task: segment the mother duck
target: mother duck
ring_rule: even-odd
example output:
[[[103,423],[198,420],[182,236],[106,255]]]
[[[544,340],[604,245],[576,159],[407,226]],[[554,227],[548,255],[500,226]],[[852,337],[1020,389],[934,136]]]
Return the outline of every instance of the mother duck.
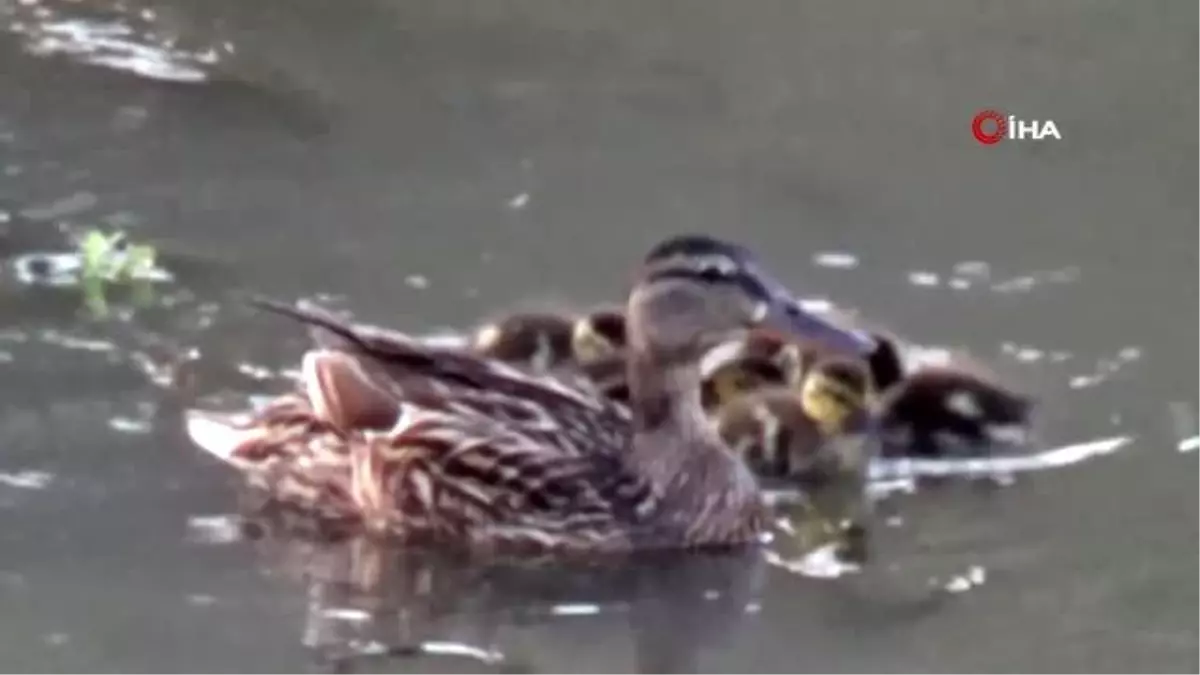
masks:
[[[309,325],[316,345],[304,355],[300,385],[257,411],[231,415],[196,411],[188,413],[187,432],[198,446],[231,465],[278,503],[318,519],[351,525],[406,542],[446,542],[481,548],[619,552],[650,548],[681,548],[736,545],[756,540],[767,519],[755,479],[714,432],[700,403],[699,359],[711,346],[749,328],[775,330],[822,342],[847,353],[864,353],[871,340],[806,313],[745,247],[709,236],[685,235],[663,240],[645,256],[627,300],[630,407],[615,404],[587,386],[550,375],[538,375],[460,349],[432,346],[397,331],[341,320],[314,306],[291,306],[260,299],[258,305]]]

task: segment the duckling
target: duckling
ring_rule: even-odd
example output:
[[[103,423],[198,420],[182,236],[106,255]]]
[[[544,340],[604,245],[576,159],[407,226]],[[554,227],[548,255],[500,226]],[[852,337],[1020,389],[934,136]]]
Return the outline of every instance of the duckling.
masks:
[[[766,385],[797,388],[802,381],[805,365],[811,355],[805,352],[805,346],[775,334],[761,331],[749,331],[744,335],[719,345],[709,352],[702,363],[702,376],[709,382],[714,393],[720,396],[720,401],[713,401],[718,405],[750,390]]]
[[[484,324],[475,331],[471,342],[474,353],[541,372],[558,371],[578,375],[609,398],[622,403],[629,403],[629,392],[626,380],[625,339],[625,317],[621,309],[604,306],[590,311],[580,316],[550,312],[518,312]]]
[[[871,331],[877,347],[858,362],[870,376],[865,399],[884,441],[882,454],[893,457],[939,457],[976,455],[1019,448],[1027,441],[1034,403],[1031,398],[1008,388],[979,368],[961,360],[947,365],[927,366],[905,371],[900,339],[880,331]],[[706,357],[702,404],[710,413],[738,397],[764,387],[785,386],[793,389],[802,386],[814,364],[833,357],[822,345],[791,342],[774,334],[760,332],[716,348]]]
[[[620,307],[599,307],[578,318],[573,327],[571,339],[571,348],[575,363],[589,381],[611,400],[627,404],[631,398],[627,379],[625,314]]]
[[[471,339],[471,350],[479,355],[543,372],[558,368],[573,361],[572,340],[575,318],[562,313],[529,311],[513,313],[496,320],[485,323],[476,330]]]
[[[846,355],[836,354],[820,343],[793,341],[779,335],[761,331],[752,331],[742,338],[718,346],[707,355],[702,367],[705,383],[702,394],[706,410],[711,411],[739,396],[766,386],[781,386],[799,390],[813,366],[827,360],[845,363]],[[902,378],[903,372],[898,343],[892,338],[881,333],[871,333],[877,345],[868,355],[855,361],[867,378],[865,400],[872,400],[876,392],[892,386]]]
[[[812,475],[819,476],[828,468],[827,463],[838,458],[823,454],[824,441],[839,434],[865,429],[869,377],[859,363],[846,359],[827,359],[812,365],[799,390],[782,386],[768,386],[746,392],[728,401],[715,414],[715,423],[718,433],[734,451],[743,456],[756,473],[763,476],[799,479]]]
[[[725,406],[747,395],[764,390],[777,390],[795,392],[794,388],[790,387],[791,375],[775,362],[763,357],[740,357],[720,364],[704,376],[701,383],[701,404],[706,413],[712,415]]]
[[[742,456],[751,470],[761,479],[799,484],[803,490],[806,505],[818,519],[844,536],[844,547],[862,557],[869,506],[866,491],[868,463],[875,452],[876,438],[868,423],[867,397],[870,389],[870,377],[862,363],[854,360],[829,358],[819,361],[810,366],[799,389],[783,386],[769,386],[736,397],[721,407],[714,417],[715,429],[733,452]]]
[[[584,365],[605,359],[624,350],[627,342],[625,316],[621,308],[613,307],[602,307],[593,310],[576,320],[572,328],[570,343],[574,357],[579,363]]]
[[[925,366],[912,372],[880,395],[874,415],[884,440],[883,455],[895,457],[900,456],[929,458],[980,455],[995,451],[1020,449],[1028,440],[1035,401],[1031,397],[1007,388],[993,378],[960,365]]]

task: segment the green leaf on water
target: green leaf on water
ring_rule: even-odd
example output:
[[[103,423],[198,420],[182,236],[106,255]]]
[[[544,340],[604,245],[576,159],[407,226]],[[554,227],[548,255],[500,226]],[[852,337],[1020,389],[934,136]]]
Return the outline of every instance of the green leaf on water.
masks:
[[[81,268],[80,279],[85,304],[91,313],[99,319],[109,315],[109,304],[107,298],[107,286],[111,284],[128,285],[133,305],[144,307],[153,303],[154,291],[150,278],[156,269],[157,250],[151,245],[130,243],[124,232],[106,233],[98,229],[89,229],[79,240],[79,251]]]
[[[82,274],[83,279],[93,278],[103,279],[111,275],[110,270],[112,266],[112,254],[116,244],[120,239],[122,235],[109,235],[96,229],[87,231],[80,241],[79,246],[81,256]]]

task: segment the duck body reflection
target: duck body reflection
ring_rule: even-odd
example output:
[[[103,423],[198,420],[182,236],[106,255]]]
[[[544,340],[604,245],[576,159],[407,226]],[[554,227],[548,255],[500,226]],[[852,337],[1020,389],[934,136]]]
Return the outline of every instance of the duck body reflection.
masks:
[[[446,548],[400,546],[363,536],[299,536],[293,523],[280,521],[277,513],[265,511],[246,523],[247,536],[259,550],[265,571],[307,594],[306,613],[300,639],[320,669],[334,672],[427,671],[538,672],[539,654],[521,649],[522,632],[546,629],[571,633],[584,624],[590,637],[631,655],[633,672],[694,672],[703,652],[729,643],[758,612],[769,568],[759,548],[750,546],[718,552],[657,551],[591,560],[578,557],[514,555],[483,558]]]

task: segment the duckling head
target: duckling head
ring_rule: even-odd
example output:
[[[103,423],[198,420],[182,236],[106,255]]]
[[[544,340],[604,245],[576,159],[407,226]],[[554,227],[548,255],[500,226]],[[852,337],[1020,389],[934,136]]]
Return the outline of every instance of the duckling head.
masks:
[[[705,411],[711,413],[750,393],[770,388],[786,386],[787,380],[786,374],[773,362],[764,358],[749,356],[744,356],[739,358],[722,362],[712,370],[704,371],[701,387],[701,402]]]
[[[779,381],[786,386],[795,386],[800,383],[807,362],[810,358],[813,346],[804,344],[774,331],[759,329],[750,329],[716,345],[705,354],[701,365],[702,375],[707,378],[713,377],[717,372],[730,367],[743,369],[769,367]]]
[[[571,358],[572,319],[562,315],[553,313],[524,312],[509,315],[481,326],[472,336],[472,347],[477,353],[491,358],[532,368],[536,370],[548,370],[559,366]]]
[[[813,364],[806,374],[800,390],[800,401],[804,410],[826,435],[833,435],[847,431],[857,422],[863,419],[871,389],[871,377],[861,361],[836,358],[829,358]]]
[[[626,334],[625,315],[620,308],[605,308],[592,311],[577,320],[572,327],[570,339],[570,346],[575,359],[581,364],[585,365],[602,361],[622,352],[626,345]]]

